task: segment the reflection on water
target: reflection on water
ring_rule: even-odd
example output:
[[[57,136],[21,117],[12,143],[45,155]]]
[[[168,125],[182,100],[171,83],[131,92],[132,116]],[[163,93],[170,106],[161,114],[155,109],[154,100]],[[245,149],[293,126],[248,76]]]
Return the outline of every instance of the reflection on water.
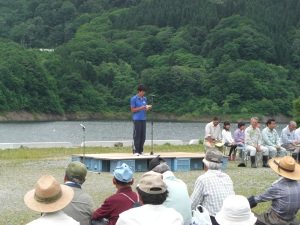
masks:
[[[84,134],[86,141],[107,141],[111,140],[115,141],[128,140],[132,139],[133,125],[132,121],[59,121],[55,122],[27,122],[5,123],[0,123],[0,143],[7,143],[32,142],[70,142],[74,145],[79,145],[83,140]],[[181,140],[188,143],[191,139],[204,138],[204,128],[207,123],[185,122],[153,122],[153,140]],[[147,120],[147,139],[151,140],[151,122]],[[278,124],[276,128],[280,136],[281,131],[287,124]],[[231,123],[231,132],[233,133],[237,127],[237,123]],[[86,128],[85,133],[80,125],[83,124]]]

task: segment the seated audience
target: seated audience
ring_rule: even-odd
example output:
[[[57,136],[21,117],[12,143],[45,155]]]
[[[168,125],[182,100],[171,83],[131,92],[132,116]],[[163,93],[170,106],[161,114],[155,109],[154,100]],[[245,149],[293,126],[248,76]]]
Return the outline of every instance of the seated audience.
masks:
[[[126,211],[120,214],[116,225],[154,225],[183,225],[184,223],[182,215],[172,208],[168,208],[163,205],[164,201],[167,199],[168,193],[167,187],[163,180],[163,176],[161,174],[151,171],[144,174],[141,179],[137,187],[137,190],[140,197],[141,207],[133,208]]]
[[[272,158],[276,157],[278,155],[279,157],[283,157],[286,156],[286,149],[280,146],[280,141],[279,136],[275,128],[276,124],[275,120],[273,119],[268,119],[267,123],[266,121],[266,126],[262,131],[262,144],[264,144],[264,146],[268,148],[269,152],[269,157]]]
[[[238,147],[244,147],[245,145],[245,131],[244,133],[245,127],[245,123],[243,122],[239,122],[238,124],[238,128],[234,133],[234,140]],[[242,149],[240,149],[239,153],[239,157],[242,158],[243,152],[242,154]]]
[[[92,218],[97,220],[102,219],[108,219],[108,225],[114,225],[119,218],[119,214],[133,207],[134,203],[139,201],[137,193],[133,192],[131,187],[134,181],[133,177],[133,173],[131,169],[127,164],[124,163],[120,166],[116,167],[113,173],[114,175],[112,182],[116,186],[117,190],[116,194],[113,195],[107,198],[104,202],[93,214]]]
[[[221,211],[216,214],[216,218],[217,222],[221,225],[254,225],[257,219],[251,211],[251,209],[248,200],[244,196],[238,195],[230,195],[224,200],[223,205]]]
[[[216,213],[220,211],[224,200],[227,196],[235,194],[231,178],[220,170],[222,163],[223,155],[218,151],[208,151],[204,159],[203,160],[205,173],[199,176],[196,181],[194,190],[191,196],[192,205],[192,209],[196,209],[197,205],[201,205],[207,209],[210,215],[211,220],[213,225],[218,225],[215,219]]]
[[[300,142],[300,127],[296,129],[295,132],[295,139],[299,144]]]
[[[222,135],[222,142],[223,142],[225,146],[230,147],[229,156],[228,154],[229,160],[234,160],[235,156],[235,150],[237,146],[235,142],[229,129],[230,129],[230,123],[227,121],[225,121],[223,126]],[[233,152],[233,156],[231,157],[232,152]]]
[[[263,160],[263,167],[269,167],[267,163],[268,163],[268,159],[269,151],[267,147],[261,145],[261,140],[262,138],[260,130],[257,126],[258,122],[259,122],[257,117],[252,117],[251,120],[251,124],[245,131],[245,149],[248,154],[248,152],[250,153],[251,165],[252,168],[257,168],[256,163],[256,154],[259,154],[261,151],[263,155],[262,162]]]
[[[251,208],[255,207],[257,203],[264,202],[272,201],[271,205],[268,211],[257,216],[257,224],[262,225],[275,225],[296,224],[296,215],[300,207],[300,183],[297,181],[300,180],[300,167],[291,156],[286,156],[282,158],[274,158],[269,160],[269,164],[273,171],[280,175],[280,178],[272,184],[270,188],[265,191],[265,192],[258,196],[252,196],[248,198]]]
[[[65,185],[71,187],[74,192],[74,196],[70,204],[67,205],[63,210],[67,215],[80,222],[80,225],[89,225],[91,220],[94,206],[91,196],[86,193],[82,188],[82,184],[85,182],[85,178],[87,174],[87,168],[83,163],[79,162],[71,162],[68,166],[66,170],[64,179]]]
[[[191,221],[191,204],[186,184],[181,180],[176,178],[174,174],[171,171],[167,163],[161,158],[158,156],[150,161],[148,169],[158,173],[161,173],[163,176],[163,180],[167,186],[168,193],[168,197],[167,198],[162,204],[168,208],[172,208],[174,209],[181,214],[184,220],[184,225],[190,225]]]
[[[296,122],[292,121],[291,121],[288,126],[283,129],[280,136],[281,146],[287,150],[288,151],[292,151],[292,157],[298,162],[300,161],[299,156],[300,147],[296,145],[300,144],[299,143],[296,139],[295,134],[295,130],[297,126]]]
[[[223,148],[222,137],[220,126],[219,124],[220,120],[218,116],[213,117],[213,121],[209,123],[205,126],[205,137],[204,144],[205,148],[210,149],[215,149],[220,151],[223,152]]]
[[[65,207],[71,202],[74,194],[74,191],[69,187],[65,185],[60,185],[55,179],[52,175],[43,175],[37,182],[34,189],[26,193],[24,197],[24,201],[27,206],[31,209],[38,212],[43,214],[37,219],[27,224],[30,225],[42,225],[52,224],[63,225],[79,225],[80,223],[76,221],[72,218],[65,214],[62,210]]]

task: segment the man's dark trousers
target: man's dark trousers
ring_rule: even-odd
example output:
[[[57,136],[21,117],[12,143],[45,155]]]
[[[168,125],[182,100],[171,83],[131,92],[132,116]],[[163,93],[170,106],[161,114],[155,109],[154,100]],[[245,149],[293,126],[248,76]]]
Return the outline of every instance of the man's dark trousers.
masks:
[[[141,154],[143,151],[144,144],[146,137],[146,120],[135,120],[133,121],[134,125],[133,137],[134,143],[134,147],[135,153],[137,153]]]

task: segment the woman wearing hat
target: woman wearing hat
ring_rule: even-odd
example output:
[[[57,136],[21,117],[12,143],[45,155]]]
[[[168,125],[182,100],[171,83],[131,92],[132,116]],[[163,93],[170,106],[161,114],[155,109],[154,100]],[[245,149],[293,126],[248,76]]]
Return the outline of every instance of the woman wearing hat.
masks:
[[[300,183],[297,181],[300,180],[300,165],[296,163],[294,159],[290,156],[286,156],[283,158],[274,158],[269,160],[269,165],[276,173],[280,175],[280,178],[271,185],[272,186],[259,196],[252,196],[248,198],[251,208],[255,207],[258,203],[263,202],[272,201],[271,206],[268,211],[257,216],[257,224],[268,225],[270,224],[275,225],[285,225],[300,224],[295,222],[296,215],[300,207]]]
[[[73,197],[74,193],[73,189],[65,185],[60,185],[55,179],[52,175],[45,175],[38,180],[34,189],[26,193],[24,197],[24,201],[27,206],[31,209],[38,212],[42,213],[41,217],[29,223],[28,225],[45,225],[49,224],[64,225],[79,225],[80,223],[76,221],[72,218],[67,215],[61,210],[68,205],[71,201]]]

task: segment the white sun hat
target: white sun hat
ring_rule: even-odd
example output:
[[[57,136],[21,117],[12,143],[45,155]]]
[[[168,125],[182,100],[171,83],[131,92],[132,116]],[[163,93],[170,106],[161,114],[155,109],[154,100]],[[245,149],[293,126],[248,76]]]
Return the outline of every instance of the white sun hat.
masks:
[[[254,225],[257,219],[251,211],[249,202],[248,201],[244,196],[238,195],[230,195],[224,200],[223,205],[221,211],[216,214],[215,218],[219,224],[224,225]]]

